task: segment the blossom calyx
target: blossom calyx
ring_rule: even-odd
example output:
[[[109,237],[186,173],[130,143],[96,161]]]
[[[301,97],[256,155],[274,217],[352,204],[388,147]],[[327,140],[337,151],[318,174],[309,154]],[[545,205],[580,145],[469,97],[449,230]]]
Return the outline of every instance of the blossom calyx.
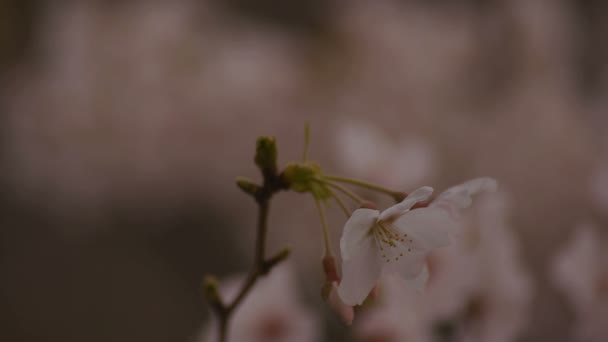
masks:
[[[323,268],[325,275],[326,281],[330,282],[337,281],[339,282],[339,277],[337,272],[337,268],[333,256],[327,256],[322,259]]]

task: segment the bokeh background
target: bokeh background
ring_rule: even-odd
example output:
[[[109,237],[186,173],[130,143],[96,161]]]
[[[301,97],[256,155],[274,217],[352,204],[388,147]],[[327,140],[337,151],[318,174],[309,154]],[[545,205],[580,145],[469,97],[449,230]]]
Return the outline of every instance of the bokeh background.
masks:
[[[0,0],[0,307],[0,340],[11,341],[196,341],[210,316],[201,294],[201,277],[209,272],[222,277],[247,271],[253,249],[255,204],[233,185],[236,175],[260,179],[252,161],[256,136],[276,135],[282,164],[302,157],[304,123],[311,122],[310,156],[333,173],[370,179],[407,191],[428,183],[439,189],[480,175],[494,176],[510,199],[509,221],[520,245],[521,258],[534,283],[528,321],[521,334],[524,341],[572,341],[569,329],[577,314],[549,275],[554,256],[570,241],[579,222],[592,221],[602,236],[608,223],[608,5],[605,1],[581,0],[354,0],[281,1],[277,0],[73,1]],[[268,250],[275,251],[287,244],[293,247],[292,264],[302,300],[314,310],[326,341],[357,339],[327,309],[318,295],[321,282],[319,220],[312,201],[304,196],[285,192],[273,202]],[[338,240],[344,218],[330,210],[334,241]]]

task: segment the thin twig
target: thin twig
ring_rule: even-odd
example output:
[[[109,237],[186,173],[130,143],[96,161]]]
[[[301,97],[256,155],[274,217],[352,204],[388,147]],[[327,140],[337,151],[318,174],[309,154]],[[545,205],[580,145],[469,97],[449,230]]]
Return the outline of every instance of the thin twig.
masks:
[[[258,205],[258,213],[255,254],[252,268],[248,276],[237,295],[230,303],[221,305],[216,307],[215,312],[219,321],[219,342],[226,342],[228,337],[228,329],[230,320],[233,313],[252,289],[260,276],[266,275],[270,270],[274,266],[287,257],[287,253],[283,251],[267,260],[265,254],[266,237],[268,228],[267,225],[271,197],[277,192],[284,188],[278,177],[265,177],[264,186],[255,194],[255,198]]]

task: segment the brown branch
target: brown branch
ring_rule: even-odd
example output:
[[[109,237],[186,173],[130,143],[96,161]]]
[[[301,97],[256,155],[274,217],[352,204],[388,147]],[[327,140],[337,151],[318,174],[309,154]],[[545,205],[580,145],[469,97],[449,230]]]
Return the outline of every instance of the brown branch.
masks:
[[[230,320],[234,312],[250,292],[259,278],[269,273],[272,268],[287,258],[289,254],[289,250],[285,249],[273,256],[267,259],[265,255],[266,237],[268,229],[268,217],[270,206],[270,199],[275,193],[286,188],[286,186],[275,172],[264,173],[264,185],[255,189],[255,191],[246,191],[254,197],[258,205],[258,212],[256,240],[254,260],[252,268],[236,297],[229,303],[224,303],[218,293],[215,297],[207,296],[212,308],[219,320],[219,342],[227,342],[228,330]]]

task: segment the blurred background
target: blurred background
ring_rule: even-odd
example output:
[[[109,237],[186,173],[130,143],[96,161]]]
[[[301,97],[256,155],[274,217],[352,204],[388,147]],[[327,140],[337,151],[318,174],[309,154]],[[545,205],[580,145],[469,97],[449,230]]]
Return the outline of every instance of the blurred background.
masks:
[[[523,324],[516,329],[514,341],[606,341],[608,335],[572,333],[589,310],[579,309],[553,273],[556,258],[573,240],[580,222],[588,222],[597,236],[606,237],[608,213],[608,2],[596,0],[353,0],[281,1],[277,0],[73,1],[1,0],[0,5],[0,287],[0,340],[10,341],[199,341],[209,315],[201,294],[201,277],[209,272],[222,277],[247,272],[253,251],[255,204],[234,185],[236,175],[260,179],[252,161],[256,136],[276,135],[281,165],[302,158],[304,122],[311,122],[310,158],[319,161],[327,172],[366,179],[406,191],[429,184],[440,190],[476,176],[495,176],[509,203],[505,217],[530,285]],[[319,341],[390,341],[386,338],[357,336],[357,329],[344,329],[318,296],[322,281],[319,219],[312,201],[306,196],[284,192],[274,200],[270,220],[269,252],[292,245],[291,262],[300,300],[316,316]],[[608,284],[608,259],[580,268],[593,270],[597,284]],[[336,249],[344,219],[338,209],[329,211]],[[608,304],[608,286],[596,286],[588,302]]]

